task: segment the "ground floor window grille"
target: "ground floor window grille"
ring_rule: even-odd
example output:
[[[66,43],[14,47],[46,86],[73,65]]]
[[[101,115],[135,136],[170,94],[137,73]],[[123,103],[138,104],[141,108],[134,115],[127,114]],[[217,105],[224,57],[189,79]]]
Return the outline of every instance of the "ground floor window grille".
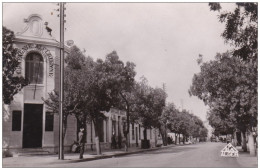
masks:
[[[46,118],[45,122],[46,120],[45,125],[45,131],[53,131],[54,116],[52,112],[46,112]]]

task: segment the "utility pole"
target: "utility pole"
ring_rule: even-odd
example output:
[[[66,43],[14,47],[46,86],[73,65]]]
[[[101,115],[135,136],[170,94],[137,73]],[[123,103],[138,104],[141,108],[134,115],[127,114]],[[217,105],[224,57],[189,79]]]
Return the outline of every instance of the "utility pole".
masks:
[[[64,87],[63,88],[64,78],[64,3],[60,2],[59,4],[60,8],[60,82],[59,99],[59,158],[60,160],[64,160],[64,152],[63,145],[64,147],[63,136],[63,115],[64,91],[63,93]]]

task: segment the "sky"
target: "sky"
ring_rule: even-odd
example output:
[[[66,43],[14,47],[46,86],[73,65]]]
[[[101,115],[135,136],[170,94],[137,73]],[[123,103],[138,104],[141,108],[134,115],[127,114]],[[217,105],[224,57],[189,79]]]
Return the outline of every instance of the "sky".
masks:
[[[188,91],[192,83],[192,78],[194,74],[199,72],[200,68],[196,61],[199,54],[203,54],[203,61],[208,61],[214,59],[216,53],[221,53],[231,49],[229,45],[225,44],[221,34],[224,30],[224,25],[218,21],[218,13],[209,10],[208,3],[66,3],[66,9],[65,40],[73,40],[75,44],[81,48],[86,50],[86,54],[94,58],[103,58],[115,49],[121,60],[134,62],[136,65],[136,80],[139,81],[141,76],[145,76],[152,87],[162,87],[165,82],[167,95],[167,102],[173,102],[180,110],[185,109],[198,116],[205,122],[206,118],[207,108],[201,100],[194,96],[190,97]],[[40,14],[49,24],[48,26],[53,29],[52,34],[58,41],[59,37],[59,23],[58,12],[54,10],[58,8],[57,3],[3,3],[3,25],[15,32],[21,32],[25,25],[22,20],[26,18],[31,14]],[[227,11],[233,8],[234,3],[226,3],[221,6]]]

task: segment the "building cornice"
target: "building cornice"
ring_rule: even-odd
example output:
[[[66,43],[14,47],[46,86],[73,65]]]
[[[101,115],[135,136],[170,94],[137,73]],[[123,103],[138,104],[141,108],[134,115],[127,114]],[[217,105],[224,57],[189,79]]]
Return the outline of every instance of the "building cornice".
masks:
[[[19,36],[17,37],[15,37],[14,42],[19,43],[34,44],[44,45],[47,46],[59,48],[60,47],[60,43],[57,40],[53,39],[48,39],[38,38],[30,37],[22,36],[24,37]],[[66,53],[69,53],[70,51],[69,46],[68,48],[65,44],[64,46],[64,49]]]

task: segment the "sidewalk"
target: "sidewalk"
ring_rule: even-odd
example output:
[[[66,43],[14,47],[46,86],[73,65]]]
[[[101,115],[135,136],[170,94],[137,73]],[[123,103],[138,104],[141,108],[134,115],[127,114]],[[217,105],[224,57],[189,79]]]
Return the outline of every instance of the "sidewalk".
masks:
[[[248,152],[243,152],[242,147],[240,146],[238,146],[236,147],[239,152],[239,157],[237,159],[238,163],[243,167],[255,167],[257,168],[258,166],[258,156],[250,156],[250,153]]]
[[[89,151],[89,150],[84,153],[83,159],[79,159],[79,153],[68,153],[64,155],[64,160],[58,160],[58,156],[57,154],[49,155],[41,155],[21,156],[3,158],[3,167],[43,167],[47,165],[50,165],[62,163],[71,163],[88,161],[100,159],[116,157],[117,156],[121,156],[149,151],[173,147],[176,145],[169,145],[167,146],[157,147],[146,149],[142,149],[134,147],[129,148],[127,153],[123,150],[125,149],[104,150],[102,151],[102,155],[96,155],[96,151]]]

